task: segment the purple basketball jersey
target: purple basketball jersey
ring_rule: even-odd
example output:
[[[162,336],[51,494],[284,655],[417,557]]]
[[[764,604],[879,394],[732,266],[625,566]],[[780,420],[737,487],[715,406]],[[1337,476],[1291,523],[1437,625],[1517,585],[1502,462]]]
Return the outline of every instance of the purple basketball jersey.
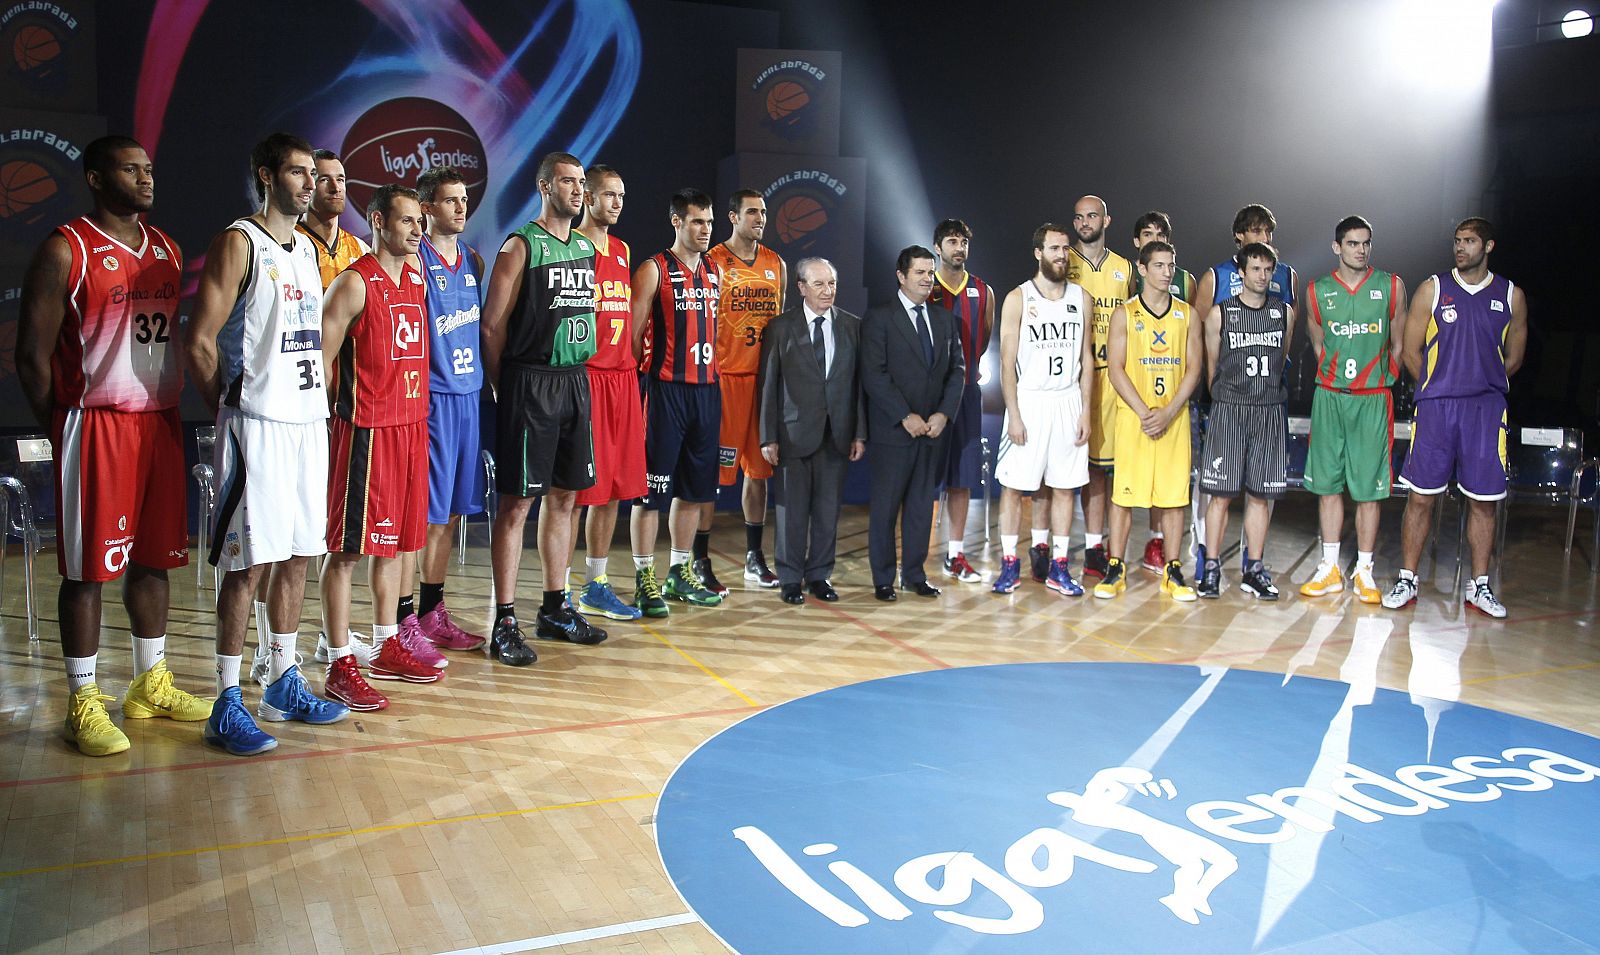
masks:
[[[1513,284],[1503,276],[1491,273],[1484,284],[1474,289],[1463,284],[1454,270],[1436,275],[1433,304],[1424,346],[1422,379],[1417,392],[1418,402],[1428,399],[1471,396],[1508,391],[1504,349],[1505,336],[1510,323]]]

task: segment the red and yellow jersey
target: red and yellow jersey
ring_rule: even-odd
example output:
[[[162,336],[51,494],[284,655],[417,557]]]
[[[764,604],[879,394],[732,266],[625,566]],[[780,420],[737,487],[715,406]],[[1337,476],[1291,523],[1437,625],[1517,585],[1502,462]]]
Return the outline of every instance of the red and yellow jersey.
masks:
[[[365,281],[365,307],[351,323],[337,358],[338,376],[335,410],[340,417],[360,427],[384,427],[426,420],[429,404],[429,337],[426,331],[426,292],[420,273],[408,262],[403,266],[398,284],[390,279],[374,255],[369,254],[358,259],[349,269]]]
[[[608,235],[605,244],[595,243],[596,333],[598,349],[587,361],[588,367],[599,370],[635,370],[638,366],[633,357],[632,347],[631,252],[627,244],[619,238]]]
[[[724,242],[710,249],[706,254],[721,271],[721,289],[717,304],[718,325],[717,354],[719,369],[723,374],[754,375],[758,371],[761,342],[767,323],[781,312],[783,297],[783,261],[775,251],[758,243],[755,258],[749,261],[739,258]]]

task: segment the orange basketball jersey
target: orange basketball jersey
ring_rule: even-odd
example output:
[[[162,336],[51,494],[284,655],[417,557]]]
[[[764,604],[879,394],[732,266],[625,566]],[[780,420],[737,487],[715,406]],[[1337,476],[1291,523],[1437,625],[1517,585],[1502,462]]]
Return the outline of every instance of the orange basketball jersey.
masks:
[[[754,375],[758,372],[761,341],[767,323],[781,311],[783,296],[783,261],[775,251],[758,243],[755,258],[748,262],[735,255],[724,242],[706,252],[722,272],[722,282],[718,304],[718,339],[716,352],[721,373],[735,375]]]

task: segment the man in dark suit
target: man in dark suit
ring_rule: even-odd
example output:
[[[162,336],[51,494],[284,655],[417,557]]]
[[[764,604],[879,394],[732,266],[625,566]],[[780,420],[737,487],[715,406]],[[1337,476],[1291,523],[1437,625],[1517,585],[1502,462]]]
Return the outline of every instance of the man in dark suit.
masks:
[[[770,321],[760,349],[760,436],[762,456],[775,467],[779,501],[777,508],[777,570],[783,601],[794,604],[804,603],[803,582],[815,597],[828,602],[839,599],[829,580],[835,561],[836,531],[847,462],[859,460],[865,452],[865,418],[860,412],[859,346],[860,319],[833,306],[837,287],[837,272],[827,259],[807,258],[796,265],[801,304]]]
[[[927,301],[936,273],[933,252],[914,245],[901,251],[895,267],[900,288],[892,302],[869,309],[862,324],[862,386],[866,395],[868,440],[872,449],[870,457],[869,552],[876,599],[894,600],[895,518],[901,521],[901,584],[922,596],[937,597],[940,591],[928,584],[923,565],[927,556],[934,501],[947,450],[946,426],[958,409],[964,384],[964,360],[954,314]]]

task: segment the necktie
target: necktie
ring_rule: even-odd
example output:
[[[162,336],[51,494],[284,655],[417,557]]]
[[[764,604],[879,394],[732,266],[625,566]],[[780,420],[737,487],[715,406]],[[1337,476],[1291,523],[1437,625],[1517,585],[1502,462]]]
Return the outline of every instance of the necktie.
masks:
[[[923,343],[923,347],[925,363],[930,367],[934,364],[934,349],[923,305],[916,305],[914,309],[917,334]]]
[[[823,331],[824,317],[818,316],[813,321],[812,348],[818,366],[825,378],[827,373],[826,350],[826,344]]]

